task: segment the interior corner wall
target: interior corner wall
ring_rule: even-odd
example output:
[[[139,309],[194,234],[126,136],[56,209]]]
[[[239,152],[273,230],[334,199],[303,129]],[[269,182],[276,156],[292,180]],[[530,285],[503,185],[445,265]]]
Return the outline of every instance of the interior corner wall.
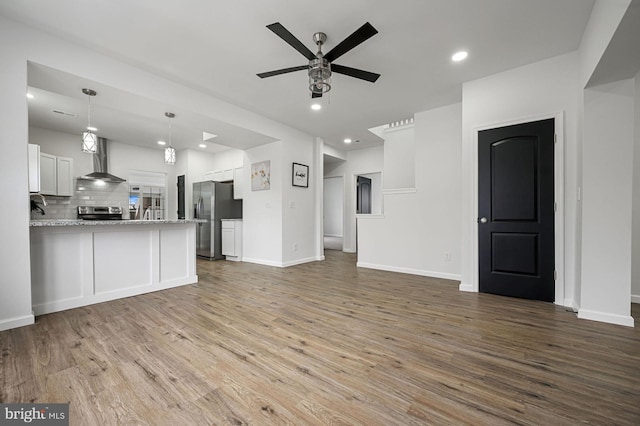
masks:
[[[566,225],[564,231],[564,299],[555,302],[570,306],[574,305],[576,265],[576,229],[573,225],[577,222],[577,193],[579,101],[578,55],[572,52],[463,84],[462,139],[462,213],[462,289],[477,291],[477,275],[474,243],[477,239],[477,206],[473,203],[477,196],[476,177],[472,173],[477,169],[475,149],[475,134],[479,128],[497,127],[509,123],[562,113],[564,118],[564,221]]]
[[[31,301],[31,281],[30,268],[28,172],[28,109],[26,96],[27,84],[27,59],[19,44],[3,42],[0,46],[0,55],[2,62],[0,69],[0,142],[2,148],[2,167],[0,167],[0,189],[5,207],[0,215],[0,233],[4,242],[0,247],[0,331],[34,323]],[[15,36],[11,32],[12,23],[0,18],[0,40],[13,40]]]
[[[583,174],[582,209],[582,269],[581,302],[578,317],[632,326],[634,319],[630,317],[632,225],[632,216],[634,133],[634,97],[635,83],[632,79],[599,86],[584,90]]]
[[[414,119],[415,127],[410,130],[415,139],[411,144],[416,151],[407,158],[415,161],[415,191],[406,193],[384,193],[384,212],[382,217],[358,217],[358,266],[456,280],[460,280],[461,248],[460,242],[461,202],[460,192],[461,182],[461,142],[462,106],[458,103],[415,114]],[[385,141],[385,151],[395,149]],[[389,175],[385,166],[385,181]]]
[[[635,88],[634,89],[634,143],[633,166],[633,197],[632,216],[632,263],[631,280],[632,284],[631,293],[631,301],[634,303],[640,303],[640,72],[634,79]]]
[[[589,20],[583,34],[579,48],[579,63],[580,87],[583,88],[587,86],[592,76],[629,6],[632,0],[596,0],[592,9]]]

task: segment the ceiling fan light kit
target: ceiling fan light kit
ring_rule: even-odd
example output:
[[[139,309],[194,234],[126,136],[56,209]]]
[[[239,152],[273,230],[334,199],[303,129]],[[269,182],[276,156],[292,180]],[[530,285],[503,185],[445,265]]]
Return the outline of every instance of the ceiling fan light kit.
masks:
[[[349,76],[374,83],[380,76],[379,74],[339,65],[332,62],[379,32],[370,23],[366,23],[327,53],[326,55],[322,53],[322,46],[327,39],[326,33],[318,32],[313,35],[313,40],[317,47],[317,52],[315,54],[278,22],[266,26],[272,31],[308,59],[308,65],[292,67],[257,74],[260,79],[301,70],[307,69],[309,81],[309,88],[312,98],[320,97],[331,90],[331,77],[333,72]]]

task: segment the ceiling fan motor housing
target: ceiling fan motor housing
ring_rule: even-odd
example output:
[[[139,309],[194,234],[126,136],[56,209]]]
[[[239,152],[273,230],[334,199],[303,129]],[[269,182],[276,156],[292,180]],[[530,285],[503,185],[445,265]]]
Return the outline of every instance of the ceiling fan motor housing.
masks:
[[[325,80],[331,77],[331,69],[329,61],[323,58],[317,58],[309,61],[309,69],[308,74],[310,79],[319,80]]]

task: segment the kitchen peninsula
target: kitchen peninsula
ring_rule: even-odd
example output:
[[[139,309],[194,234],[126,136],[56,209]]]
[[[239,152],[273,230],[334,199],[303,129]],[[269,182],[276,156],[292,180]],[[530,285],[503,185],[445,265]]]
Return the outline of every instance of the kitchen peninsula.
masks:
[[[47,220],[34,220],[30,221],[32,302],[34,314],[39,315],[194,283],[198,281],[196,273],[195,238],[196,220],[149,220],[94,221],[51,219]]]

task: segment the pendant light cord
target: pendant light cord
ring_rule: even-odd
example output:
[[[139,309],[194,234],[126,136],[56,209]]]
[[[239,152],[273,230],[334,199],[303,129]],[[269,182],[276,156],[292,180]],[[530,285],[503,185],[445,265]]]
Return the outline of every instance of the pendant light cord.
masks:
[[[88,123],[87,130],[90,131],[92,130],[88,129],[91,127],[91,123],[90,118],[91,120],[91,103],[90,101],[91,97],[92,96],[88,95]]]

